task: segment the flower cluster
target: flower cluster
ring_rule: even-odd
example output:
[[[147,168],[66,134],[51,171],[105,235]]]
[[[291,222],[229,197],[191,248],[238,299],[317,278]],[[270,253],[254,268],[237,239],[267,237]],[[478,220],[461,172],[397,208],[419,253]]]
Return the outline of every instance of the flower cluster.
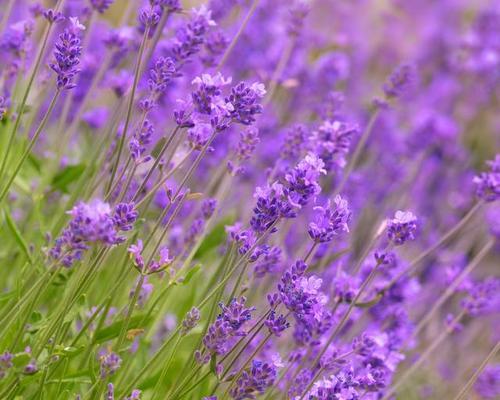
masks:
[[[108,204],[99,200],[95,200],[89,203],[78,203],[68,214],[72,217],[69,225],[55,242],[49,253],[51,258],[60,262],[66,267],[70,267],[77,260],[81,259],[85,250],[87,250],[92,243],[99,243],[106,246],[112,246],[120,243],[124,241],[123,237],[119,235],[119,231],[127,231],[131,229],[138,215],[132,204],[119,203],[113,211]]]

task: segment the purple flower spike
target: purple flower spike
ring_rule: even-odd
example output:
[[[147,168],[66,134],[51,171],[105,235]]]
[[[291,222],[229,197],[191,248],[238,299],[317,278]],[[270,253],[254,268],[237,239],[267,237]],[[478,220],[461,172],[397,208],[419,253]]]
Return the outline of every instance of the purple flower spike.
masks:
[[[93,9],[99,13],[103,13],[110,7],[114,0],[90,0],[91,5]]]
[[[54,52],[56,62],[49,65],[57,74],[57,86],[59,90],[70,89],[76,86],[73,82],[73,78],[81,71],[76,68],[80,61],[80,57],[82,49],[80,39],[76,33],[68,29],[66,29],[59,37],[59,41],[55,44],[56,49]]]
[[[121,366],[122,360],[119,355],[113,352],[106,352],[101,354],[99,358],[100,364],[100,375],[102,379],[114,374]]]
[[[308,231],[310,236],[315,242],[324,243],[331,241],[334,237],[342,232],[349,232],[348,225],[347,225],[351,217],[351,213],[346,200],[339,195],[337,195],[334,200],[334,205],[333,209],[329,200],[325,207],[318,206],[314,208],[317,213],[317,221],[310,223]]]
[[[393,244],[397,245],[401,245],[408,241],[414,240],[417,227],[417,220],[416,216],[412,213],[408,211],[397,211],[394,218],[388,221],[387,228],[387,237]]]
[[[290,324],[283,315],[276,316],[276,315],[275,311],[271,311],[270,315],[268,317],[265,322],[266,327],[269,329],[269,332],[278,337],[282,335],[280,334],[290,326]]]
[[[479,175],[474,177],[473,181],[476,186],[476,192],[477,196],[487,202],[492,202],[500,199],[500,154],[497,154],[494,160],[487,161],[487,165],[491,168],[489,172],[484,172]]]

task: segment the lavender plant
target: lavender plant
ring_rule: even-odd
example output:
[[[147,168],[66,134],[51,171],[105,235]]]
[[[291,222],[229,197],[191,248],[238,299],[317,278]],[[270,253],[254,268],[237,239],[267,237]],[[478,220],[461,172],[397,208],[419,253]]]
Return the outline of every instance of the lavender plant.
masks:
[[[5,0],[0,11],[0,267],[0,399],[138,399],[273,400],[500,399],[500,205],[500,140],[498,114],[500,95],[500,4],[497,0],[468,2],[457,0],[436,1],[224,0],[196,1],[162,0]]]

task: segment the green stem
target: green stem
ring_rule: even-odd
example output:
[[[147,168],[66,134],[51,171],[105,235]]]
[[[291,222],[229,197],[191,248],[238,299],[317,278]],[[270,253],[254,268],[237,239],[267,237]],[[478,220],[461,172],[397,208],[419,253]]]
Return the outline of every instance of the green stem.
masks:
[[[145,279],[145,275],[141,274],[136,286],[135,287],[133,295],[130,301],[127,313],[119,335],[115,348],[116,351],[120,351],[124,341],[126,333],[128,329],[133,311],[137,302]]]
[[[25,150],[16,166],[12,175],[7,182],[7,183],[0,195],[0,204],[2,203],[8,193],[11,186],[32,149],[36,143],[50,116],[53,110],[61,91],[57,90],[53,97],[48,109],[38,127],[36,131]],[[18,119],[21,117],[19,115]],[[0,175],[1,178],[1,172]]]
[[[14,126],[9,137],[8,142],[2,161],[0,168],[0,179],[2,179],[5,171],[5,169],[13,143],[15,137],[20,124],[20,120],[21,120],[24,113],[28,96],[39,68],[48,43],[53,24],[49,23],[44,34],[42,44],[38,52],[36,57],[34,66],[29,79],[28,84],[24,92],[17,116],[15,121]],[[56,12],[60,2],[58,1],[55,8]]]
[[[154,388],[153,392],[152,399],[160,398],[159,394],[162,383],[164,380],[166,376],[174,355],[179,344],[182,338],[183,337],[179,334],[168,359],[165,365],[162,370],[158,380]]]
[[[131,92],[127,109],[126,117],[123,131],[119,140],[118,151],[112,170],[111,177],[109,181],[108,186],[107,192],[108,194],[113,184],[114,179],[118,169],[127,133],[131,118],[134,99],[136,90],[140,76],[141,64],[143,55],[148,37],[150,28],[151,27],[147,26],[144,33],[142,41],[140,47],[135,69],[133,85],[132,84]]]

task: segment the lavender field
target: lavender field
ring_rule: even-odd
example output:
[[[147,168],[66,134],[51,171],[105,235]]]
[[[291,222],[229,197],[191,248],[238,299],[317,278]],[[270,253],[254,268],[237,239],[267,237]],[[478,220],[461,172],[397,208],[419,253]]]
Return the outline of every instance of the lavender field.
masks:
[[[190,400],[448,400],[500,399],[500,0],[0,0],[0,400]]]

